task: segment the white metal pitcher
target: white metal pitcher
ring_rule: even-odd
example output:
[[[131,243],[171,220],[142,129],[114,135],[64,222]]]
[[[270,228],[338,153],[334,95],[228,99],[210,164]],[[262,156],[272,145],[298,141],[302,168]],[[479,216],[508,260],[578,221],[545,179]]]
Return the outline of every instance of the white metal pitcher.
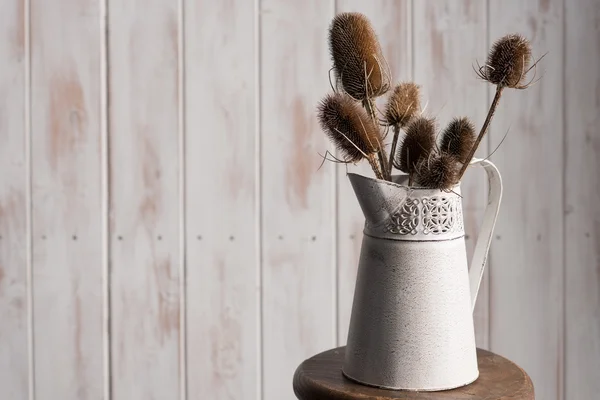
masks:
[[[498,170],[490,161],[475,159],[470,164],[482,166],[487,173],[489,184],[488,202],[469,272],[465,246],[460,183],[449,192],[432,189],[408,187],[404,184],[406,175],[394,176],[394,183],[349,173],[349,178],[366,219],[343,370],[344,376],[364,384],[391,389],[434,391],[455,388],[472,383],[479,376],[472,313],[484,268],[501,200],[502,181]]]

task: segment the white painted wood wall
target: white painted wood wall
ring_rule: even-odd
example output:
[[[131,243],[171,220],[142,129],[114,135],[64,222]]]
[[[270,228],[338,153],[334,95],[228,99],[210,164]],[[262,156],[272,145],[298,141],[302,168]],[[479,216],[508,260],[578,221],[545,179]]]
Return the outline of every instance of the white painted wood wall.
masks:
[[[506,191],[489,264],[475,315],[478,344],[517,361],[533,378],[538,400],[586,400],[598,398],[600,385],[600,0],[481,1],[434,0],[254,0],[4,0],[0,6],[0,391],[6,400],[293,399],[291,380],[295,368],[304,358],[345,342],[363,220],[342,168],[328,162],[319,170],[320,156],[330,146],[316,124],[315,105],[329,89],[326,29],[335,12],[355,10],[367,13],[376,28],[396,79],[413,79],[422,86],[430,113],[445,123],[454,115],[466,115],[481,124],[490,101],[490,87],[476,79],[471,65],[484,58],[492,40],[517,30],[532,39],[537,56],[549,51],[542,63],[543,80],[529,90],[505,92],[482,155],[487,155],[510,133],[492,158],[502,171]],[[465,215],[471,249],[487,193],[482,175],[465,178]]]

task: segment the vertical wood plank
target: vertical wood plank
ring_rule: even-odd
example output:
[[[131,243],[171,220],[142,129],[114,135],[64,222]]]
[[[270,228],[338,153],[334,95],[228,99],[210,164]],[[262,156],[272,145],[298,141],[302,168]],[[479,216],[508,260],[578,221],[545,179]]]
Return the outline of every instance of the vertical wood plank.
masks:
[[[185,4],[186,116],[186,160],[187,286],[188,388],[189,399],[259,399],[260,352],[258,332],[260,307],[257,286],[257,258],[256,165],[256,99],[255,9],[252,1],[238,0],[226,2],[188,0]]]
[[[100,113],[100,18],[98,1],[61,0],[54,2],[31,0],[31,50],[32,208],[33,286],[35,377],[36,399],[101,399],[103,395],[103,342],[102,255]]]
[[[264,399],[269,400],[291,397],[291,376],[300,362],[312,355],[335,345],[335,310],[334,269],[335,239],[333,235],[334,211],[334,168],[318,170],[321,160],[319,154],[330,148],[325,135],[320,131],[316,119],[316,105],[329,89],[328,77],[329,61],[327,46],[327,30],[333,14],[333,2],[316,0],[297,2],[274,0],[262,0],[261,5],[261,147],[262,162],[261,171],[262,193],[263,291]]]
[[[564,100],[565,111],[566,163],[565,183],[566,219],[565,224],[566,280],[566,366],[565,399],[582,400],[597,397],[600,392],[600,275],[600,212],[598,208],[600,201],[600,181],[598,177],[600,164],[600,2],[592,0],[578,0],[566,6],[565,37],[565,81],[566,96]]]
[[[149,0],[142,3],[119,0],[110,0],[109,5],[109,78],[110,198],[111,218],[110,234],[111,258],[111,299],[112,393],[115,400],[178,399],[180,395],[180,323],[180,285],[179,182],[179,75],[179,15],[177,1]]]
[[[423,87],[423,102],[428,104],[424,115],[436,118],[439,133],[443,130],[454,117],[465,116],[472,120],[478,133],[487,113],[487,84],[478,79],[472,68],[476,60],[487,55],[486,31],[487,27],[486,14],[486,2],[474,2],[470,0],[442,1],[427,0],[414,3],[414,55],[415,81]],[[478,237],[479,227],[486,204],[486,194],[487,184],[485,174],[477,168],[470,168],[461,183],[467,250],[469,261]],[[478,296],[474,318],[477,345],[483,348],[488,348],[489,322],[488,263]],[[487,137],[480,145],[477,156],[486,158],[487,154]]]
[[[519,32],[531,39],[535,56],[550,51],[537,72],[544,75],[539,83],[525,91],[505,90],[491,128],[492,149],[498,145],[509,128],[508,137],[493,157],[501,172],[504,183],[504,193],[501,213],[497,224],[492,263],[494,267],[491,277],[491,325],[490,329],[491,349],[514,360],[531,375],[538,398],[543,399],[563,399],[563,254],[563,117],[563,58],[562,39],[563,31],[562,0],[542,0],[535,2],[509,1],[494,1],[490,3],[490,38],[492,42],[508,33]]]
[[[27,175],[25,145],[25,31],[24,0],[13,0],[3,3],[0,15],[0,91],[0,161],[0,250],[0,346],[0,386],[4,397],[17,400],[28,399],[28,327],[27,264],[26,266],[27,240],[26,210],[29,205],[26,196]]]
[[[356,165],[341,165],[337,166],[338,180],[338,193],[337,202],[338,224],[337,236],[338,250],[338,344],[346,344],[350,318],[364,223],[364,217],[346,175],[348,171],[370,176],[374,176],[367,162]],[[361,12],[369,18],[379,38],[386,59],[391,70],[394,83],[411,79],[411,2],[407,0],[396,1],[390,0],[379,0],[367,2],[355,0],[337,0],[337,12]],[[387,96],[381,96],[377,102],[379,107],[384,107]],[[335,167],[327,162],[323,168],[327,170]]]

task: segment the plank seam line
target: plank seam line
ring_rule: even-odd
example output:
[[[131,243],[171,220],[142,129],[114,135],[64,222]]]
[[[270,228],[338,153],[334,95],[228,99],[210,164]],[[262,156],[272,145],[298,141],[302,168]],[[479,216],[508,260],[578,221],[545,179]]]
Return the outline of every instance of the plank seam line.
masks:
[[[415,15],[414,11],[415,7],[414,4],[414,0],[410,0],[408,4],[410,8],[409,12],[410,18],[410,25],[409,29],[410,37],[410,51],[411,57],[410,61],[411,65],[411,79],[414,80],[415,78],[415,51],[414,53],[415,45],[415,40],[414,23]]]
[[[29,400],[35,400],[35,372],[34,335],[33,276],[33,218],[32,214],[33,210],[32,189],[32,142],[31,119],[31,19],[31,0],[25,0],[25,4],[23,18],[25,39],[24,46],[24,110],[25,143],[26,193],[26,265],[27,287],[27,313],[28,323],[27,336],[28,358],[28,394]]]
[[[179,172],[178,176],[179,196],[179,208],[178,212],[179,222],[179,252],[180,260],[179,283],[179,305],[180,309],[179,318],[179,338],[180,342],[179,347],[179,370],[180,400],[187,400],[187,302],[187,292],[186,288],[187,280],[187,268],[186,221],[185,217],[186,213],[186,170],[185,137],[186,131],[185,118],[186,104],[185,100],[186,96],[185,87],[185,39],[184,0],[178,0],[178,55],[178,134]]]
[[[258,321],[257,322],[257,376],[256,399],[264,399],[264,360],[263,353],[264,349],[263,328],[263,276],[262,221],[262,167],[261,163],[262,159],[262,145],[261,130],[262,126],[261,115],[262,108],[261,97],[261,58],[262,54],[261,37],[261,5],[260,0],[254,0],[254,47],[255,121],[255,186],[254,190],[255,200],[255,225],[256,229],[255,233],[256,271],[256,294]]]
[[[487,306],[487,327],[486,340],[487,348],[491,350],[491,319],[492,285],[492,267],[493,263],[492,256],[493,250],[491,246],[490,246],[487,264],[488,273],[487,274],[488,287]],[[486,26],[485,33],[485,45],[488,49],[490,45],[490,2],[487,0],[485,4],[486,10],[485,22]],[[492,148],[492,142],[491,129],[489,134],[486,139],[487,155],[491,154]],[[485,103],[488,110],[491,105],[490,98],[491,93],[490,89],[490,85],[486,85],[486,99]],[[485,204],[487,204],[488,198],[488,192],[486,189],[485,200]]]
[[[561,5],[562,17],[562,35],[561,39],[562,55],[562,111],[562,178],[562,261],[562,350],[562,354],[558,355],[562,358],[562,373],[560,379],[562,379],[562,389],[561,393],[556,393],[559,398],[566,399],[567,390],[566,369],[567,365],[566,360],[567,343],[566,304],[567,287],[566,282],[566,274],[567,250],[566,245],[567,241],[566,236],[566,214],[564,211],[567,205],[566,201],[567,197],[566,187],[567,167],[567,114],[566,109],[567,105],[566,100],[567,93],[566,88],[566,49],[567,33],[566,28],[567,24],[565,0],[563,0]]]
[[[493,265],[493,242],[488,251],[487,271],[488,269],[488,290],[487,307],[488,311],[487,330],[487,347],[490,351],[492,348],[492,287]],[[491,34],[490,27],[490,1],[486,0],[486,21],[485,44],[486,48],[490,47]],[[486,139],[487,155],[491,154],[492,148],[492,129],[491,127]],[[486,85],[486,110],[488,110],[491,104],[490,99],[491,92],[490,91],[490,85]],[[486,192],[485,199],[487,205],[487,193]]]
[[[100,101],[101,167],[101,196],[102,252],[102,280],[103,302],[103,383],[104,397],[108,400],[112,399],[111,376],[111,343],[110,286],[110,255],[109,232],[109,179],[110,174],[109,165],[109,124],[108,95],[109,91],[108,66],[108,0],[100,0],[100,11],[100,68]]]
[[[339,346],[339,333],[340,329],[339,312],[340,307],[339,296],[340,269],[339,266],[339,243],[340,239],[339,220],[339,195],[338,170],[341,166],[337,165],[331,169],[333,174],[332,189],[333,218],[332,222],[333,238],[333,285],[334,283],[333,298],[334,317],[333,326],[333,343],[337,346]],[[333,0],[333,16],[337,15],[338,7],[338,0]],[[337,157],[337,152],[334,147],[330,142],[330,148]]]

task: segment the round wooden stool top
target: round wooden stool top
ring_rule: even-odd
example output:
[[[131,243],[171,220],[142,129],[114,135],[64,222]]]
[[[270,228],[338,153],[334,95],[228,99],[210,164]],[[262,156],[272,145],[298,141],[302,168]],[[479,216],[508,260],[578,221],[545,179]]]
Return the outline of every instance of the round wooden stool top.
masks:
[[[534,389],[530,379],[523,369],[505,358],[485,350],[477,349],[478,364],[480,373],[479,377],[474,383],[457,389],[434,392],[418,392],[387,390],[358,384],[344,377],[341,371],[346,347],[340,347],[319,354],[303,362],[297,369],[294,376],[293,385],[296,396],[301,400],[338,400],[371,399],[375,400],[396,399],[443,400],[447,399],[494,400],[503,399],[534,400]]]

